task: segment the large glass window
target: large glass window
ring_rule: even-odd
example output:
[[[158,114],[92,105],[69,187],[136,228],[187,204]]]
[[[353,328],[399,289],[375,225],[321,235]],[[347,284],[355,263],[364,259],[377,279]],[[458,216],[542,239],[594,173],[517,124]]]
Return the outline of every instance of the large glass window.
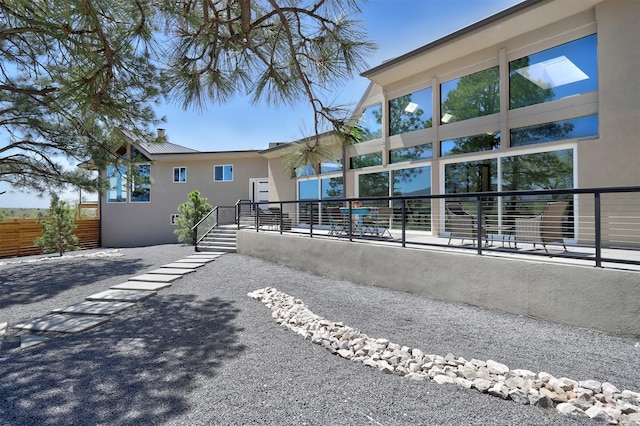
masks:
[[[326,178],[321,179],[321,199],[344,198],[344,190],[343,179],[341,175],[340,177],[336,177]]]
[[[497,113],[500,111],[499,86],[499,71],[497,66],[489,69],[481,71],[462,77],[441,84],[441,123],[445,124]]]
[[[381,151],[376,153],[366,154],[358,156],[350,157],[350,169],[356,169],[374,166],[378,166],[382,165],[382,155]]]
[[[307,200],[311,199],[314,200],[319,198],[318,187],[318,179],[313,179],[309,180],[300,180],[298,183],[298,200]]]
[[[482,192],[497,191],[498,184],[497,165],[497,158],[464,162],[445,164],[445,193],[449,194],[454,193]]]
[[[394,149],[390,151],[389,160],[390,163],[396,163],[408,161],[413,161],[432,158],[432,144],[430,143],[409,147]]]
[[[359,126],[362,127],[363,133],[362,141],[377,139],[382,137],[382,112],[381,103],[376,105],[372,106],[365,109],[358,123]]]
[[[441,156],[443,157],[453,155],[500,149],[500,132],[490,132],[488,133],[447,140],[440,141]]]
[[[510,132],[512,147],[522,146],[569,139],[588,137],[598,135],[598,114],[591,115],[565,120],[512,129]]]
[[[360,174],[358,177],[358,189],[360,197],[375,197],[382,196],[386,197],[389,196],[389,172],[380,172],[378,173],[372,173]]]
[[[127,166],[108,166],[107,171],[109,187],[107,191],[107,202],[127,202],[128,193]]]
[[[418,167],[392,170],[392,196],[408,196],[431,195],[431,166],[422,166]],[[431,231],[431,200],[411,199],[405,203],[406,225],[406,229],[427,231]],[[395,210],[401,209],[401,204],[394,200],[393,206]]]
[[[598,90],[597,43],[597,39],[595,34],[512,61],[509,63],[510,79],[510,108],[514,109],[582,94]]]
[[[406,133],[431,127],[432,125],[432,90],[430,87],[425,89],[393,99],[389,101],[389,134],[394,135]]]
[[[502,174],[502,191],[528,190],[561,189],[573,188],[573,149],[567,149],[556,151],[526,154],[501,158]]]
[[[233,165],[215,165],[214,168],[214,181],[233,181]]]
[[[151,186],[150,177],[150,165],[136,165],[137,171],[132,177],[131,202],[150,202],[150,190]]]

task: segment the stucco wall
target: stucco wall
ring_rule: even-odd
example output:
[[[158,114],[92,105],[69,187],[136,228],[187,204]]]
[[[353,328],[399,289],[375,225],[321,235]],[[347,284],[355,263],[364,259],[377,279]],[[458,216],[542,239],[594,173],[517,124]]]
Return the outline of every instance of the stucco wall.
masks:
[[[179,213],[176,208],[187,200],[187,194],[196,189],[214,206],[234,205],[238,199],[249,199],[249,178],[263,178],[267,176],[267,161],[256,154],[253,158],[233,158],[228,156],[219,158],[191,159],[177,155],[171,160],[160,160],[153,163],[151,167],[152,180],[150,202],[142,203],[107,203],[104,193],[101,200],[102,206],[101,216],[102,220],[102,243],[104,247],[119,247],[142,246],[169,243],[175,243],[177,239],[173,232],[176,227],[170,224],[170,215]],[[233,182],[213,182],[213,165],[233,164]],[[173,183],[173,167],[187,167],[187,181],[183,183]]]
[[[640,300],[637,296],[640,286],[640,273],[587,267],[555,265],[548,263],[494,258],[490,257],[354,243],[329,239],[312,238],[245,230],[238,232],[237,252],[322,275],[366,285],[373,285],[416,294],[450,302],[464,303],[623,336],[640,337]]]

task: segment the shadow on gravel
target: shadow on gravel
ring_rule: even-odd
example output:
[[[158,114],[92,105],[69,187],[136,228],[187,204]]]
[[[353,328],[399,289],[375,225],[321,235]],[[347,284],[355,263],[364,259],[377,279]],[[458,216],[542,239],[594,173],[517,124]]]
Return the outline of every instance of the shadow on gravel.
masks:
[[[189,410],[186,397],[192,389],[202,385],[195,381],[213,377],[223,361],[236,357],[246,349],[238,343],[238,333],[243,330],[233,325],[239,311],[233,304],[219,299],[197,300],[192,296],[174,296],[148,299],[143,305],[124,312],[93,331],[67,337],[57,337],[38,348],[14,353],[0,361],[0,424],[24,425],[29,424],[47,425],[80,424],[155,424],[164,422]]]
[[[32,303],[47,299],[70,288],[90,284],[117,276],[135,274],[149,266],[140,259],[133,260],[129,259],[84,259],[71,261],[58,261],[54,260],[28,264],[23,264],[4,269],[0,273],[0,309],[15,305],[19,305]]]

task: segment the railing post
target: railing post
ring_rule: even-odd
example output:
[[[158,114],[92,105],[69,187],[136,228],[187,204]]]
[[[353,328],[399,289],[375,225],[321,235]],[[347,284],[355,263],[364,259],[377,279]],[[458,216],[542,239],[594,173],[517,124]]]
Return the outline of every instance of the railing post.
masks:
[[[350,200],[348,203],[348,209],[349,235],[349,240],[350,242],[353,241],[353,228],[352,223],[353,219],[352,208],[352,203]]]
[[[482,238],[484,229],[483,230],[482,209],[482,201],[481,197],[477,197],[476,203],[477,203],[477,241],[477,254],[482,256],[482,246],[483,242]]]
[[[255,224],[256,232],[259,232],[260,209],[259,209],[257,204],[256,203],[254,207],[256,212],[255,218]]]
[[[309,205],[309,213],[310,231],[310,238],[314,237],[313,236],[313,218],[314,220],[313,211],[313,204],[310,200]]]
[[[594,194],[594,221],[595,243],[595,266],[599,268],[602,267],[602,261],[601,238],[601,193],[597,191]]]
[[[406,201],[403,197],[401,207],[401,235],[402,247],[406,247]]]

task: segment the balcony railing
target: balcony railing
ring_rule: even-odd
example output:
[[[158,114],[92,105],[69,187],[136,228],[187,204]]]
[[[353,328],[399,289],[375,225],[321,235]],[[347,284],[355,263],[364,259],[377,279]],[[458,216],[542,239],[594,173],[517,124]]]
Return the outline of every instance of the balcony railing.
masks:
[[[383,197],[339,198],[272,202],[256,204],[245,202],[237,204],[238,223],[248,224],[258,232],[274,232],[300,234],[310,237],[335,238],[349,241],[382,243],[406,247],[438,247],[475,252],[479,255],[494,254],[520,254],[586,261],[600,268],[604,263],[640,265],[640,187],[614,187],[606,188],[489,192],[455,194]]]

